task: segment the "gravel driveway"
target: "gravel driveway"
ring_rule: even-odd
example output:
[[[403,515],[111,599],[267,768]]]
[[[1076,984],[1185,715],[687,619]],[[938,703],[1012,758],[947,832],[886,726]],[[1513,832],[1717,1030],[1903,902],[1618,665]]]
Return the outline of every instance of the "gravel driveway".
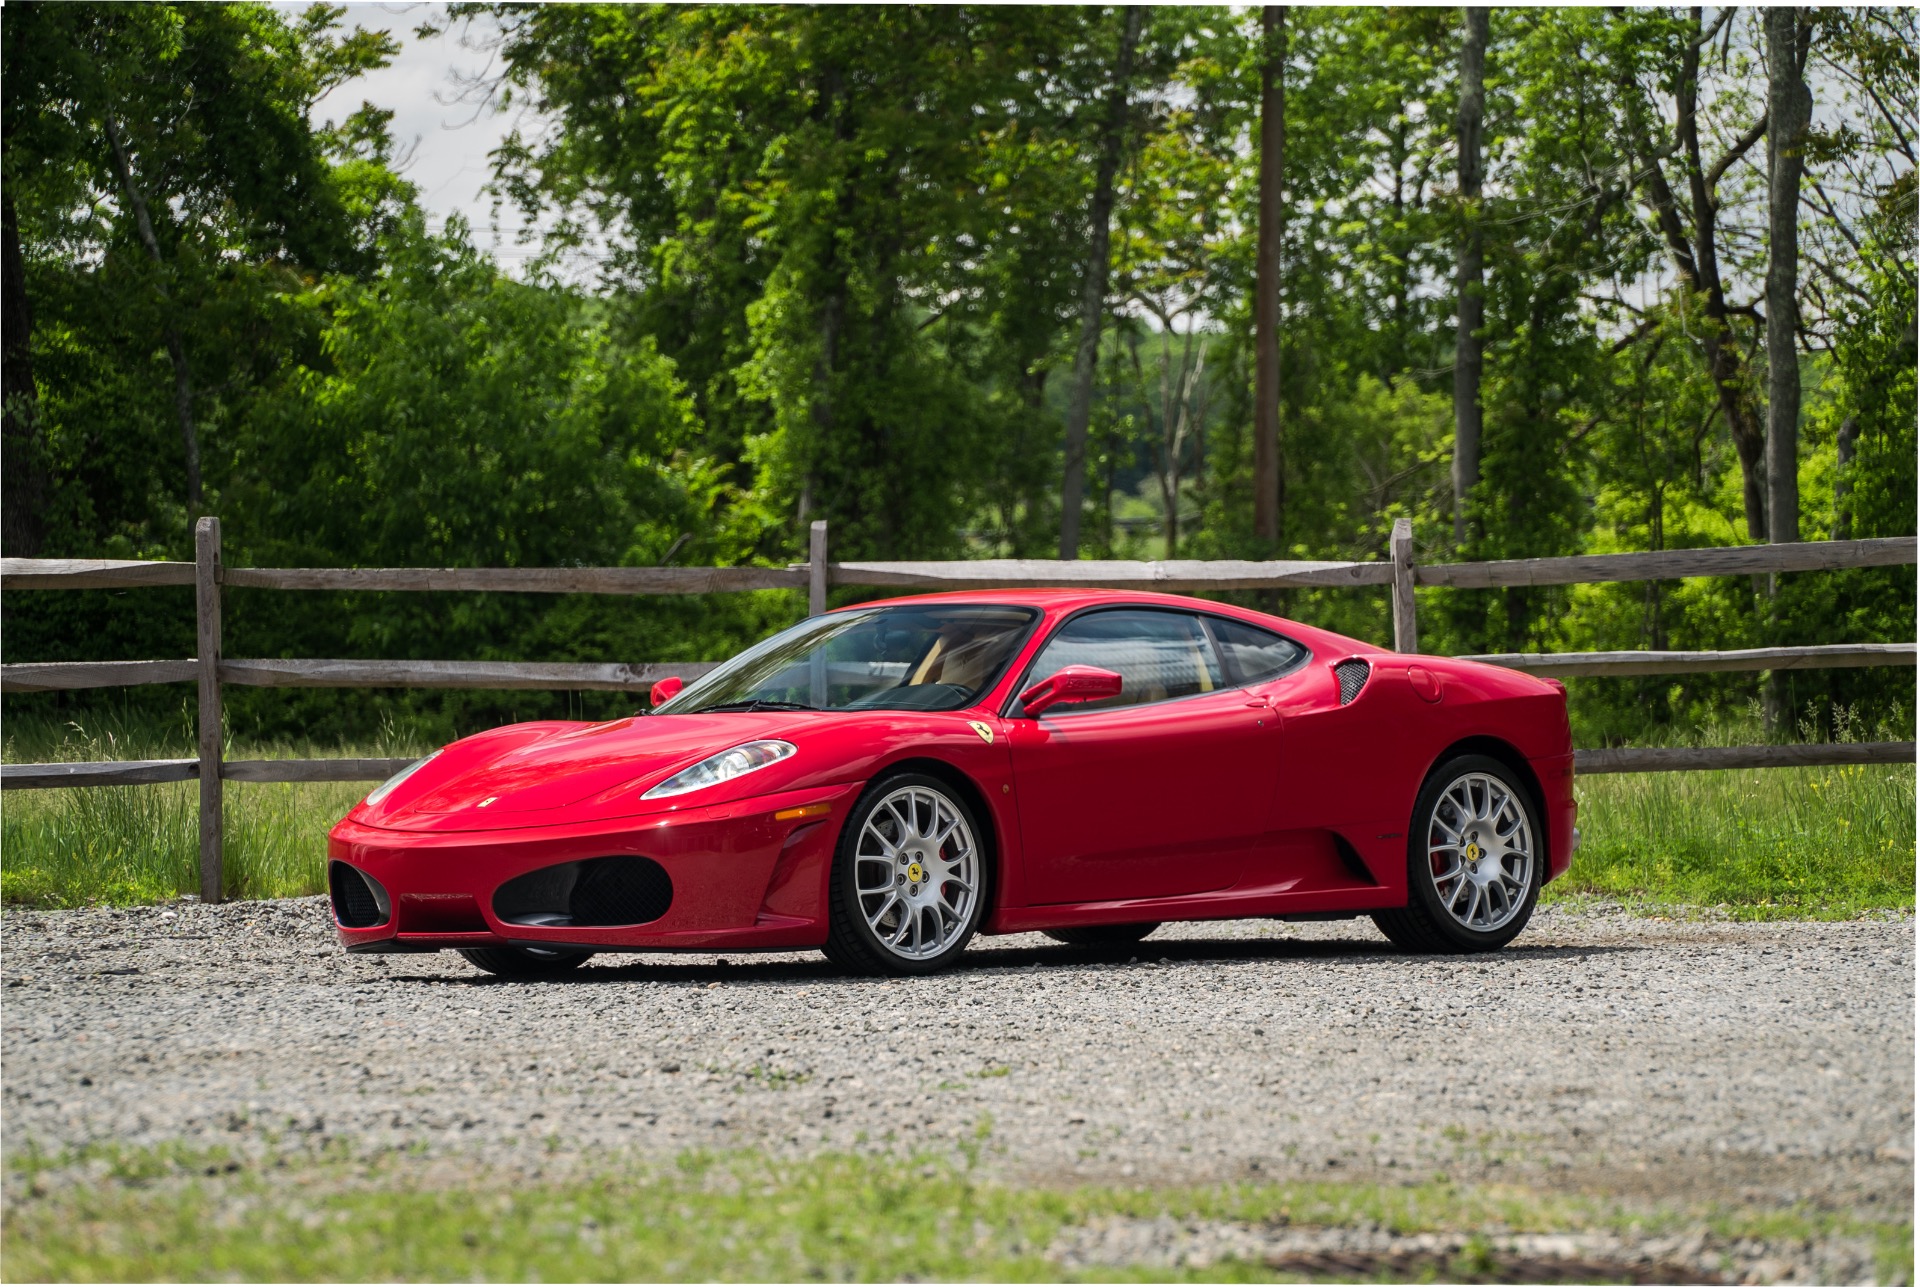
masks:
[[[1912,1205],[1915,962],[1912,918],[1823,924],[1654,921],[1603,910],[1549,909],[1501,956],[1445,959],[1398,956],[1365,920],[1314,924],[1243,922],[1163,928],[1128,961],[1100,962],[1036,936],[977,940],[962,969],[930,980],[884,981],[838,978],[818,955],[600,957],[567,982],[503,983],[451,956],[348,957],[335,945],[324,899],[52,913],[12,910],[4,917],[4,1144],[9,1153],[103,1141],[242,1145],[270,1138],[340,1139],[357,1149],[397,1146],[536,1173],[611,1149],[663,1157],[691,1147],[761,1147],[785,1154],[878,1145],[939,1148],[987,1132],[989,1164],[1012,1179],[1172,1182],[1244,1178],[1539,1178],[1559,1190],[1749,1206],[1807,1204],[1893,1220]]]

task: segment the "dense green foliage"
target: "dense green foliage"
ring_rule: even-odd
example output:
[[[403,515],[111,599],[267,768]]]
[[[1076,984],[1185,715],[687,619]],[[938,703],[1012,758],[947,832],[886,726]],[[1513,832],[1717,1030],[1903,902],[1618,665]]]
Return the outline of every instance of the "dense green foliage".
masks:
[[[1061,444],[1101,126],[1124,24],[1107,8],[462,5],[448,20],[496,43],[492,99],[534,110],[497,156],[496,192],[534,218],[545,254],[516,279],[477,252],[459,222],[429,235],[376,107],[316,122],[319,95],[393,56],[388,38],[344,30],[338,8],[19,3],[3,16],[7,263],[6,554],[185,558],[196,513],[221,515],[230,565],[782,564],[803,555],[806,521],[827,517],[838,557],[1045,556],[1058,534]],[[1747,129],[1767,99],[1759,21],[1740,10],[1706,32],[1686,10],[1497,11],[1486,77],[1486,196],[1463,201],[1455,186],[1460,20],[1451,10],[1297,9],[1289,16],[1281,306],[1281,539],[1253,536],[1251,458],[1258,15],[1224,8],[1152,8],[1127,72],[1108,299],[1091,419],[1085,555],[1380,557],[1393,518],[1411,516],[1424,560],[1741,543],[1747,476],[1723,407],[1764,403],[1765,170]],[[1819,106],[1802,227],[1801,537],[1915,531],[1915,21],[1910,10],[1821,10],[1809,55]],[[228,655],[667,660],[720,656],[801,611],[792,593],[633,602],[533,596],[279,595],[230,593]],[[1422,595],[1423,646],[1434,651],[1737,646],[1911,638],[1916,598],[1910,570],[1782,578]],[[257,736],[368,736],[389,716],[436,737],[504,718],[620,705],[596,696],[252,693],[235,695],[235,727]],[[8,660],[190,655],[192,606],[182,592],[7,596]],[[1581,742],[1670,739],[1760,697],[1759,675],[1577,682]],[[1456,543],[1450,489],[1455,252],[1470,227],[1486,249],[1482,469]],[[1858,669],[1787,675],[1771,693],[1775,734],[1910,729],[1913,677]],[[1331,590],[1273,596],[1282,610],[1376,640],[1389,634],[1380,596]],[[1730,302],[1721,315],[1674,270],[1669,221],[1714,234]],[[1735,388],[1717,389],[1703,358],[1709,338],[1737,353]],[[9,700],[15,712],[91,709],[81,695]],[[553,270],[584,246],[603,267],[585,284]],[[1680,91],[1691,93],[1704,161],[1688,163]],[[1679,206],[1662,209],[1649,166],[1670,170]]]

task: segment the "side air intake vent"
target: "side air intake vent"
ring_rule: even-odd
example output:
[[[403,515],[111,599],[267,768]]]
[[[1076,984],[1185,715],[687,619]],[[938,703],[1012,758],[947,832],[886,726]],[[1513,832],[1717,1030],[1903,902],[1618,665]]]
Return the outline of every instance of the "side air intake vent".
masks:
[[[492,898],[497,918],[512,924],[547,926],[622,926],[649,923],[666,915],[674,894],[670,876],[660,864],[645,857],[614,856],[560,864],[527,873],[501,885]]]
[[[329,864],[329,882],[332,905],[338,923],[345,928],[369,928],[383,924],[390,918],[390,903],[385,890],[372,878],[345,863],[334,861]]]
[[[1356,657],[1336,664],[1332,669],[1339,683],[1340,703],[1343,707],[1356,699],[1366,682],[1370,672],[1369,663]]]

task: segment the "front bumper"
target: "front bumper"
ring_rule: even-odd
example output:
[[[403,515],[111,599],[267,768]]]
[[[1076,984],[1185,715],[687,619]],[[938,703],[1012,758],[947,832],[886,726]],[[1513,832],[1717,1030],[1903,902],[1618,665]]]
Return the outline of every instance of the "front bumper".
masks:
[[[338,897],[334,909],[339,938],[350,952],[430,951],[451,948],[567,945],[609,950],[817,947],[826,941],[827,882],[840,827],[858,784],[845,784],[775,794],[665,814],[595,823],[467,832],[400,831],[343,820],[329,833],[328,858],[377,881],[379,924],[344,925]],[[657,919],[637,925],[540,925],[507,922],[498,916],[494,895],[504,883],[547,867],[593,859],[630,857],[652,859],[672,881],[672,901]],[[776,819],[779,812],[825,804],[826,815]]]

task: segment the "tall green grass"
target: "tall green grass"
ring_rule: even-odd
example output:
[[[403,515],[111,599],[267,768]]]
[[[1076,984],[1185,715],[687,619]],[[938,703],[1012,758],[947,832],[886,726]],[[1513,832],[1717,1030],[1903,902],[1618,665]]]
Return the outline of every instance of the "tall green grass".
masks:
[[[0,902],[52,907],[159,902],[198,891],[198,784],[186,783],[9,792],[0,797]],[[325,888],[325,839],[328,829],[370,789],[371,783],[260,784],[228,782],[225,789],[223,885],[227,898],[274,898],[318,893]],[[10,719],[0,757],[13,763],[182,758],[196,754],[190,712],[165,720],[103,716],[82,724]],[[285,741],[228,747],[228,758],[400,757],[426,750],[390,730],[368,746],[344,747]]]
[[[1915,900],[1915,770],[1905,765],[1582,777],[1577,784],[1584,844],[1568,877],[1548,888],[1548,900],[1600,896],[1648,907],[1719,907],[1739,917],[1848,917],[1875,910],[1912,910]],[[9,903],[60,906],[157,902],[197,890],[197,785],[179,784],[5,793],[0,799],[0,898]],[[229,897],[258,898],[310,894],[324,890],[325,832],[368,790],[368,784],[227,784],[225,888]],[[10,762],[184,757],[194,754],[190,712],[168,721],[102,719],[82,725],[9,720],[2,755]],[[230,748],[229,755],[249,758],[416,755],[431,749],[390,729],[373,743],[345,747],[279,742]],[[1748,740],[1753,730],[1709,730],[1714,742]]]
[[[1549,897],[1601,895],[1641,904],[1719,906],[1741,917],[1850,917],[1872,909],[1913,909],[1915,894],[1915,767],[1895,765],[1595,776],[1576,779],[1583,844],[1567,877],[1549,888]]]
[[[1740,918],[1846,918],[1877,910],[1912,910],[1915,904],[1915,767],[1895,765],[1583,776],[1575,780],[1583,845],[1568,876],[1548,889],[1549,900],[1601,896],[1644,908],[1713,907]],[[1811,706],[1778,737],[1769,737],[1760,705],[1755,701],[1742,710],[1723,711],[1712,723],[1672,731],[1659,745],[1738,746],[1785,740],[1863,742],[1911,739],[1912,730],[1841,705],[1823,713]]]

